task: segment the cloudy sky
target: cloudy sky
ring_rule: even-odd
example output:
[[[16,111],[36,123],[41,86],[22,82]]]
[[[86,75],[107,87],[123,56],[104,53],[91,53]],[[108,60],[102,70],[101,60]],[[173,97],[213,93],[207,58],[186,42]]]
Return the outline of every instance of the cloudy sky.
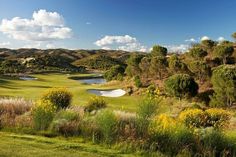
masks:
[[[149,51],[153,44],[160,44],[173,51],[183,51],[187,49],[189,44],[193,42],[197,42],[204,39],[223,40],[231,40],[230,35],[236,31],[236,22],[235,18],[236,12],[235,8],[236,4],[235,0],[220,1],[210,0],[187,1],[185,0],[0,0],[0,47],[15,48],[55,48],[84,49],[119,49],[131,51]]]

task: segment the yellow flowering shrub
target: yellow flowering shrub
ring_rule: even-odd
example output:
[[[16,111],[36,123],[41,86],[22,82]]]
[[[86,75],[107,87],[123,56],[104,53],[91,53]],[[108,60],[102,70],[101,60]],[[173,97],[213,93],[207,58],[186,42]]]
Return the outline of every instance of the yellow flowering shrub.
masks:
[[[153,118],[153,120],[152,120],[149,128],[149,132],[150,134],[163,133],[169,132],[173,130],[176,126],[176,121],[171,117],[165,114],[161,114]]]
[[[32,113],[33,117],[34,128],[37,130],[43,130],[47,129],[50,124],[52,121],[57,109],[57,107],[48,100],[40,100],[39,102],[38,100],[32,109]]]
[[[211,108],[211,109],[206,110],[206,112],[208,116],[208,120],[207,122],[209,126],[212,126],[216,128],[222,128],[227,126],[228,122],[229,121],[231,117],[231,113],[229,111],[222,109],[215,108]]]
[[[42,95],[41,99],[43,100],[47,100],[49,101],[57,107],[57,109],[61,108],[65,108],[69,106],[71,102],[72,98],[72,94],[65,88],[52,88],[48,90]]]
[[[200,109],[188,109],[183,111],[182,111],[179,116],[178,119],[187,126],[190,127],[201,127],[205,125],[207,117],[204,111]]]
[[[186,126],[193,128],[207,127],[222,128],[226,126],[231,117],[231,113],[223,109],[213,108],[212,108],[204,111],[200,109],[188,109],[184,111],[181,112],[178,118],[179,120],[179,121],[183,122]]]
[[[85,107],[85,111],[89,112],[100,109],[105,108],[107,105],[106,101],[101,97],[95,96],[96,97],[91,97],[88,102],[86,106]]]

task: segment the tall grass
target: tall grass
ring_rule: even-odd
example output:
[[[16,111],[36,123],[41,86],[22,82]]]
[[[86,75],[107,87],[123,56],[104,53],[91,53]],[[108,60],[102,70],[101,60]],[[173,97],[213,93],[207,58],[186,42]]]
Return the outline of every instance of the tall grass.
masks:
[[[21,98],[1,98],[0,101],[0,127],[15,127],[20,121],[20,116],[24,114],[29,111],[30,111],[31,108],[33,103],[32,101],[26,101],[25,99]]]
[[[1,98],[0,101],[0,115],[5,114],[9,114],[13,116],[20,115],[28,111],[29,111],[32,106],[33,102],[31,101],[26,101],[25,99],[21,98]]]

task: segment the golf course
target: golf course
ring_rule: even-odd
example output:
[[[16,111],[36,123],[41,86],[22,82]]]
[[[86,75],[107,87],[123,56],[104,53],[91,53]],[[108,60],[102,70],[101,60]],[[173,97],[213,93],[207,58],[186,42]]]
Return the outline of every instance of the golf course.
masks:
[[[54,73],[46,73],[42,74],[29,75],[32,77],[38,79],[27,80],[19,79],[19,77],[0,76],[0,97],[22,97],[28,100],[35,100],[39,99],[42,93],[46,90],[50,88],[57,87],[64,87],[68,89],[73,95],[72,101],[72,105],[78,105],[85,106],[89,98],[96,96],[96,95],[88,92],[89,89],[100,89],[104,90],[115,89],[121,89],[123,84],[119,80],[111,83],[95,84],[90,84],[84,83],[78,79],[82,78],[83,81],[83,78],[92,79],[98,75],[96,74],[76,74]],[[112,109],[130,111],[136,111],[139,98],[139,96],[131,96],[126,95],[119,97],[103,97],[108,103],[108,107]],[[70,79],[75,77],[77,79]]]

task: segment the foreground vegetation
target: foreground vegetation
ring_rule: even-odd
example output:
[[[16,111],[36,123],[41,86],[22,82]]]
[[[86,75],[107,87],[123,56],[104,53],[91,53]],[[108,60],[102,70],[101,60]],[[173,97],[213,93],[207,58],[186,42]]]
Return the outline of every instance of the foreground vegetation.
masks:
[[[67,157],[65,156],[78,157],[84,156],[91,157],[118,156],[122,157],[122,156],[126,157],[139,156],[138,154],[135,155],[122,153],[122,152],[115,149],[107,148],[103,146],[94,145],[94,144],[87,142],[80,138],[65,138],[61,137],[55,138],[50,138],[39,136],[19,134],[12,133],[0,132],[0,157],[28,157],[32,156],[39,157],[48,156]]]
[[[136,113],[132,113],[116,110],[106,109],[107,103],[101,98],[97,97],[93,98],[87,103],[85,107],[79,106],[71,106],[72,95],[66,88],[55,88],[49,90],[45,93],[35,102],[29,102],[22,99],[1,99],[0,106],[0,124],[2,131],[18,132],[35,135],[42,135],[48,137],[59,137],[57,136],[73,137],[74,140],[79,137],[86,141],[110,147],[124,153],[133,153],[140,152],[141,154],[175,156],[191,156],[195,154],[210,156],[236,156],[236,137],[227,135],[227,128],[233,127],[230,121],[232,117],[232,112],[224,109],[214,108],[207,109],[198,104],[192,104],[188,107],[184,108],[174,117],[169,113],[164,113],[160,108],[163,97],[158,94],[158,92],[151,90],[147,91],[146,98],[140,102]],[[53,138],[49,143],[55,141]],[[114,154],[114,156],[119,156],[119,154]]]

